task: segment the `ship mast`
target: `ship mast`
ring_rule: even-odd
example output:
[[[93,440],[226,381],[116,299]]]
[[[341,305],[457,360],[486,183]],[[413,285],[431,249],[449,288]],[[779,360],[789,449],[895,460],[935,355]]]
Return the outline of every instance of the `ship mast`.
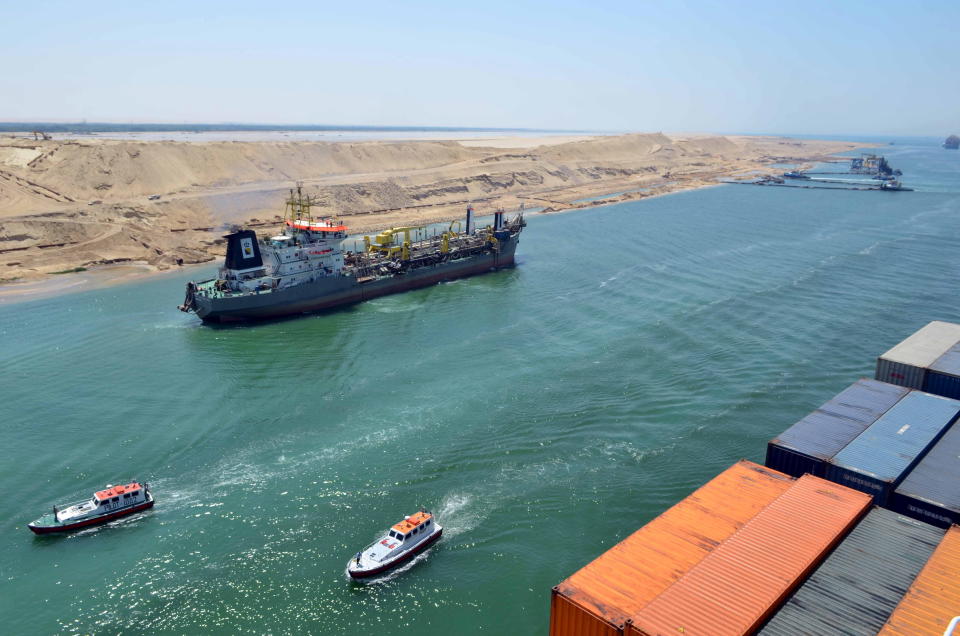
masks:
[[[286,221],[288,215],[291,222],[306,220],[308,224],[312,224],[311,207],[317,203],[317,198],[303,193],[303,183],[299,181],[296,184],[296,189],[290,189],[290,193],[285,205],[284,221]]]

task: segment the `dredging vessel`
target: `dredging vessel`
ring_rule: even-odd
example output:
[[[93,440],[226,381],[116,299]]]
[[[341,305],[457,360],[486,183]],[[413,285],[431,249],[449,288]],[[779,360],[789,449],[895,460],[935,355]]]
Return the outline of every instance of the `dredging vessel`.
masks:
[[[495,212],[492,225],[476,229],[473,208],[468,206],[464,228],[456,220],[444,231],[412,226],[390,228],[373,237],[363,236],[363,250],[344,251],[343,244],[348,237],[347,227],[330,218],[314,219],[311,214],[312,198],[304,194],[299,183],[287,199],[282,233],[260,241],[253,230],[245,229],[228,234],[225,260],[217,278],[198,282],[188,282],[181,311],[196,313],[206,323],[238,322],[276,318],[336,307],[513,265],[516,247],[525,224],[522,211],[509,221],[502,209]]]

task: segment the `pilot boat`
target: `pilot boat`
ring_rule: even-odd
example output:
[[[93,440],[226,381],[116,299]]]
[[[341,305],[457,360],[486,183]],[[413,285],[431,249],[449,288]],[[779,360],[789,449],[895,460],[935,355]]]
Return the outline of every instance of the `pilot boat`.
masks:
[[[151,508],[155,503],[147,485],[135,481],[124,485],[107,485],[106,489],[97,492],[88,500],[62,506],[54,506],[53,511],[28,524],[29,529],[37,534],[44,534],[70,531],[86,527],[102,524],[115,519]]]
[[[439,539],[442,533],[442,527],[436,524],[434,517],[429,511],[422,509],[413,515],[405,516],[403,520],[392,526],[385,535],[356,554],[348,563],[347,572],[355,579],[373,576],[384,572],[405,562],[422,552]]]

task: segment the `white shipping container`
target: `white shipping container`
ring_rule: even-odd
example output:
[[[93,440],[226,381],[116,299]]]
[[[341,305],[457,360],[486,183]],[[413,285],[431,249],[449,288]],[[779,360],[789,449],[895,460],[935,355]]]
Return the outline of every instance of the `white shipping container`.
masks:
[[[920,390],[926,390],[925,385],[928,373],[928,368],[952,348],[960,341],[960,324],[938,321],[932,321],[878,358],[875,378],[881,381]]]

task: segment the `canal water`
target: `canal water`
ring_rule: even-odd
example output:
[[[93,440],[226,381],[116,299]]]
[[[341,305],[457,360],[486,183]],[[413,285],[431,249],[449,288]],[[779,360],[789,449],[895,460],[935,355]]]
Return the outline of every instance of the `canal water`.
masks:
[[[211,328],[176,310],[187,274],[0,307],[0,605],[6,634],[136,633],[495,634],[546,633],[551,587],[740,458],[762,461],[766,441],[873,368],[876,356],[931,319],[958,320],[960,234],[960,154],[942,150],[931,140],[908,140],[882,150],[916,193],[854,192],[724,186],[566,214],[530,216],[518,250],[519,267],[318,315],[241,328]],[[56,538],[34,538],[25,525],[55,504],[83,498],[105,485],[135,478],[149,482],[158,502],[153,511],[109,526]],[[364,586],[350,582],[344,573],[347,558],[418,505],[434,511],[444,528],[443,540],[409,567]]]

